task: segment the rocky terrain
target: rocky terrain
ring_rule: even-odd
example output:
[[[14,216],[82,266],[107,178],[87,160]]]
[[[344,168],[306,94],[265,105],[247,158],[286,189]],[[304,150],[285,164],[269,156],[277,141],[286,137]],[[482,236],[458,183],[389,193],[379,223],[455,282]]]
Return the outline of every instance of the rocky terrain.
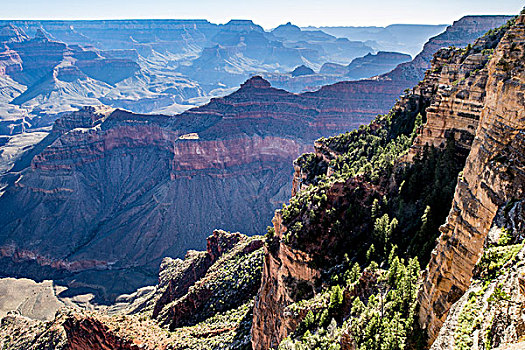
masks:
[[[345,63],[375,50],[361,42],[338,38],[319,31],[303,31],[290,23],[267,32],[251,21],[235,20],[220,26],[201,20],[131,20],[109,21],[0,21],[0,138],[0,174],[11,167],[24,150],[32,147],[43,138],[57,118],[82,106],[96,106],[105,105],[138,113],[173,115],[193,107],[204,104],[211,98],[226,95],[234,91],[238,85],[256,73],[273,72],[287,72],[302,64],[318,67],[327,62]]]
[[[321,32],[302,31],[291,24],[283,25],[268,33],[249,21],[236,21],[220,26],[203,21],[139,21],[0,21],[4,51],[0,55],[0,135],[0,174],[10,169],[23,153],[44,137],[55,119],[62,114],[86,105],[106,105],[139,113],[158,113],[171,115],[208,101],[210,97],[228,94],[254,72],[282,71],[290,72],[302,64],[319,69],[323,63],[334,62],[333,58],[346,52],[346,58],[331,64],[337,67],[370,50],[351,42],[341,42]],[[503,16],[495,17],[488,16],[461,20],[443,34],[431,40],[421,55],[382,78],[354,83],[344,83],[342,87],[328,88],[324,91],[343,89],[356,115],[371,116],[388,111],[397,96],[421,79],[433,53],[442,45],[463,45],[504,20]],[[275,87],[283,87],[290,91],[318,90],[323,85],[349,79],[345,74],[310,74],[294,77],[290,74],[264,74]],[[243,56],[250,55],[259,58],[269,54],[269,43],[284,42],[284,48],[274,48],[263,65]],[[300,58],[294,52],[311,53],[315,48],[317,60]],[[316,41],[316,47],[306,50],[298,46]],[[279,67],[271,68],[268,60],[279,63]],[[118,32],[121,36],[106,35],[101,32]],[[223,76],[231,80],[217,85]],[[250,37],[250,45],[245,46],[245,37]],[[212,78],[214,83],[210,85],[203,82]],[[391,68],[380,64],[381,70]],[[217,73],[210,74],[210,69]]]
[[[402,63],[410,61],[411,57],[408,55],[395,52],[387,52],[381,51],[376,54],[369,54],[363,57],[354,59],[346,68],[345,76],[352,80],[356,80],[373,77],[392,70]],[[339,67],[332,65],[324,64],[319,73],[325,73],[329,74],[332,72],[337,74]]]
[[[344,63],[375,50],[359,42],[352,42],[347,39],[339,39],[322,32],[304,32],[289,23],[269,32],[250,21],[233,20],[223,25],[216,25],[203,20],[141,20],[97,21],[9,21],[0,21],[0,78],[2,89],[0,104],[0,132],[8,135],[51,124],[61,112],[72,110],[79,106],[104,104],[140,113],[177,113],[205,102],[212,97],[225,95],[256,72],[284,72],[304,63],[319,66],[328,61]]]
[[[525,179],[523,152],[523,92],[525,81],[524,61],[525,53],[525,16],[520,16],[508,31],[492,54],[489,62],[485,67],[487,74],[483,107],[480,114],[460,115],[464,118],[475,118],[477,123],[472,123],[476,132],[463,174],[458,183],[451,211],[446,224],[440,229],[441,237],[435,249],[423,282],[423,290],[421,294],[421,322],[428,330],[430,341],[434,340],[451,306],[469,287],[475,266],[483,251],[483,247],[491,230],[503,230],[520,242],[523,234],[521,208],[523,196],[523,186]],[[498,218],[497,214],[503,212],[504,218]],[[458,129],[470,129],[464,126],[458,125]]]
[[[312,344],[337,344],[342,348],[371,348],[375,334],[391,335],[393,342],[409,342],[416,347],[431,344],[439,333],[434,349],[465,349],[507,345],[521,340],[522,321],[518,311],[523,299],[518,282],[523,234],[521,206],[523,182],[523,146],[520,140],[523,129],[523,32],[525,15],[521,15],[517,20],[489,33],[464,49],[443,49],[437,53],[424,80],[397,102],[390,115],[352,133],[316,142],[316,153],[300,157],[295,163],[294,196],[287,207],[276,213],[266,247],[262,284],[255,304],[251,343],[256,350],[278,347],[285,349]],[[417,274],[409,274],[416,263],[412,259],[400,270],[403,261],[392,255],[397,252],[406,258],[415,257],[425,263],[430,259],[419,294],[419,325],[415,316],[416,292],[398,294],[397,283],[417,289]],[[374,318],[397,309],[400,302],[401,312],[388,317],[376,328],[369,328]],[[389,279],[395,270],[403,272],[399,281]],[[420,224],[411,229],[413,209]],[[398,317],[408,320],[399,334]],[[477,267],[477,279],[487,282],[470,284]],[[408,285],[403,283],[404,273],[414,281]],[[506,303],[509,314],[504,315],[499,307]],[[366,152],[365,143],[374,143],[376,147]],[[376,303],[386,297],[386,309]],[[425,342],[419,332],[419,326],[428,337]],[[336,299],[340,309],[329,309]],[[370,264],[361,274],[360,264]],[[432,241],[439,235],[438,245],[434,248]],[[379,147],[383,156],[374,156]],[[457,300],[449,317],[447,312]],[[487,239],[493,231],[492,241]]]
[[[254,77],[243,84],[239,90],[224,98],[214,99],[208,104],[173,117],[161,115],[141,115],[104,107],[91,107],[64,115],[56,121],[51,133],[18,160],[3,178],[5,188],[0,200],[2,228],[0,234],[2,275],[35,278],[74,279],[79,288],[95,288],[99,297],[108,298],[152,282],[153,273],[164,256],[182,257],[188,249],[201,248],[205,233],[216,227],[226,227],[252,234],[263,233],[273,213],[289,196],[293,159],[311,148],[311,143],[317,138],[353,129],[368,121],[372,116],[355,112],[358,102],[345,97],[349,90],[343,85],[304,95],[297,95],[273,88],[261,77]],[[116,281],[113,276],[126,279],[125,283]],[[62,244],[64,235],[68,236],[68,245]]]
[[[318,70],[326,63],[347,65],[355,58],[378,51],[362,42],[338,38],[320,31],[305,31],[289,23],[267,31],[250,21],[235,20],[223,25],[216,25],[203,20],[136,20],[104,21],[5,21],[0,21],[2,49],[0,56],[0,77],[2,96],[0,102],[1,119],[0,130],[2,134],[15,134],[29,129],[50,125],[60,112],[71,110],[79,106],[104,104],[140,113],[177,113],[205,102],[211,97],[224,95],[254,74],[274,72],[287,73],[302,64]],[[276,86],[295,91],[311,90],[330,83],[356,78],[352,76],[331,75],[323,78],[305,79],[282,85],[275,79],[270,81]],[[389,65],[378,66],[365,77],[382,73],[393,66]],[[482,18],[478,30],[484,27]],[[472,40],[464,37],[461,43]]]
[[[163,260],[160,270],[158,285],[144,288],[130,295],[123,295],[111,307],[100,307],[96,310],[88,311],[73,307],[60,309],[51,320],[38,321],[13,312],[2,319],[0,330],[0,348],[5,349],[185,349],[209,349],[219,347],[233,349],[244,349],[249,348],[253,298],[258,289],[262,267],[262,238],[217,230],[208,238],[206,251],[189,251],[184,260],[167,258]]]
[[[3,266],[11,274],[49,274],[74,282],[83,289],[96,289],[90,277],[96,276],[102,295],[120,292],[108,280],[131,287],[131,280],[165,256],[181,257],[180,244],[187,237],[195,240],[204,227],[184,236],[197,223],[243,211],[260,220],[263,204],[280,202],[291,186],[292,198],[275,214],[264,238],[216,230],[207,238],[206,252],[188,251],[183,259],[163,258],[157,284],[117,298],[114,304],[86,311],[73,305],[47,320],[34,320],[14,312],[1,319],[0,344],[1,348],[63,349],[218,349],[461,349],[520,348],[523,344],[523,251],[524,115],[525,12],[515,18],[483,17],[488,23],[505,22],[462,47],[444,47],[435,53],[422,79],[401,95],[391,110],[356,128],[371,116],[361,109],[362,120],[356,118],[361,100],[355,97],[361,87],[375,88],[389,79],[407,82],[425,70],[425,55],[437,44],[459,40],[456,26],[427,44],[423,54],[376,79],[335,84],[310,93],[294,94],[274,88],[260,76],[249,79],[234,93],[176,116],[135,114],[112,108],[86,108],[59,118],[50,133],[4,176],[5,188],[0,203]],[[292,186],[284,180],[270,198],[261,186],[291,175],[292,169],[281,165],[308,149],[313,141],[313,153],[303,153],[293,164]],[[480,22],[468,16],[460,21],[470,33],[480,29]],[[233,192],[238,196],[233,205],[219,198]],[[48,232],[67,232],[69,245],[63,244],[63,236],[52,237]],[[176,217],[183,207],[198,219]],[[225,193],[202,192],[202,188],[225,188]]]
[[[267,73],[262,75],[276,87],[296,92],[309,91],[314,91],[327,84],[335,84],[340,81],[351,79],[363,79],[355,84],[359,87],[362,83],[362,88],[357,88],[356,93],[362,90],[369,93],[355,97],[363,100],[362,105],[363,107],[378,100],[392,101],[390,95],[383,97],[382,92],[392,91],[393,95],[400,95],[405,89],[413,87],[423,78],[426,70],[430,68],[430,63],[434,55],[440,48],[449,46],[464,47],[482,35],[489,30],[502,24],[510,18],[509,16],[465,16],[446,28],[444,32],[429,39],[424,45],[422,50],[411,61],[400,63],[408,60],[408,56],[401,55],[397,53],[380,53],[356,59],[346,66],[329,61],[319,69],[318,73],[295,77],[290,74],[274,73]],[[378,94],[370,94],[366,87],[371,84],[376,85]],[[390,106],[381,113],[386,113]]]

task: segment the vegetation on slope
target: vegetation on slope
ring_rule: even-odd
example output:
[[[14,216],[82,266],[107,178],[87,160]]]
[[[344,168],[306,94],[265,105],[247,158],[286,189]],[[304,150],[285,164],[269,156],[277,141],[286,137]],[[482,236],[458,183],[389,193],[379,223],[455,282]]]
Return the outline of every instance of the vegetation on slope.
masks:
[[[325,149],[336,155],[324,166],[325,161],[310,154],[301,156],[297,163],[307,175],[308,187],[297,195],[281,210],[284,225],[288,228],[284,241],[295,248],[307,251],[322,231],[336,237],[337,246],[325,246],[335,251],[334,257],[342,257],[345,253],[351,255],[351,259],[363,262],[368,250],[372,249],[378,261],[384,260],[392,245],[398,245],[401,256],[410,257],[416,256],[426,264],[434,240],[438,235],[438,227],[445,219],[450,207],[458,173],[463,168],[465,156],[456,147],[453,139],[449,139],[444,150],[428,147],[410,163],[402,163],[398,160],[407,152],[424,118],[424,104],[414,104],[417,108],[407,111],[401,111],[378,117],[375,122],[354,131],[319,141],[321,151]],[[329,176],[318,171],[329,167],[333,171]],[[335,193],[339,182],[343,195]],[[326,240],[320,245],[334,243]],[[327,262],[317,261],[322,266]],[[357,241],[360,247],[355,249]]]
[[[518,262],[518,254],[523,248],[522,239],[507,233],[503,227],[502,234],[497,243],[487,246],[477,265],[471,289],[467,300],[460,308],[454,333],[455,349],[466,350],[473,348],[473,334],[477,333],[482,334],[477,341],[477,345],[490,350],[495,339],[504,337],[503,331],[499,334],[495,334],[497,328],[494,324],[493,310],[507,308],[504,324],[512,323],[512,316],[508,309],[511,303],[520,304],[512,290],[513,278],[509,272],[512,270],[517,271],[523,265],[523,261]]]
[[[375,350],[404,349],[408,340],[417,338],[417,329],[414,329],[417,291],[420,267],[417,258],[411,259],[407,262],[397,257],[392,250],[387,269],[378,269],[376,262],[371,262],[362,273],[357,262],[345,272],[334,279],[338,282],[321,294],[311,299],[298,302],[289,306],[292,313],[300,309],[308,309],[306,316],[293,335],[281,343],[279,349],[284,350],[321,349],[341,350],[339,339],[345,338],[358,349]],[[319,304],[319,299],[325,301]]]
[[[464,165],[465,155],[457,149],[453,139],[448,139],[444,148],[425,147],[411,162],[402,161],[425,117],[425,102],[407,103],[412,109],[392,112],[357,130],[330,138],[317,140],[317,149],[325,156],[303,155],[296,163],[306,175],[307,188],[299,192],[281,212],[286,231],[283,241],[293,248],[313,253],[313,264],[322,271],[324,284],[319,293],[290,306],[291,312],[306,316],[291,337],[282,342],[280,349],[339,349],[341,343],[352,343],[358,349],[405,349],[408,343],[414,348],[423,343],[415,321],[416,300],[420,268],[419,261],[427,262],[434,242],[439,233],[438,228],[448,214],[458,174]],[[330,254],[315,254],[315,250],[332,252]],[[406,96],[410,102],[417,96]],[[367,266],[362,273],[359,266]],[[270,231],[269,239],[271,248],[272,236]]]
[[[407,154],[420,127],[426,120],[426,109],[430,104],[431,97],[408,92],[388,115],[377,117],[375,121],[354,131],[316,141],[316,154],[304,154],[295,163],[302,178],[302,189],[280,212],[284,229],[282,242],[292,248],[308,253],[313,258],[311,265],[321,271],[321,278],[314,293],[299,293],[295,303],[290,308],[302,322],[292,335],[280,345],[282,349],[338,349],[343,344],[351,344],[358,349],[404,349],[408,346],[415,348],[424,343],[414,319],[420,267],[419,262],[426,266],[441,224],[449,213],[458,176],[465,163],[466,149],[450,137],[439,147],[424,146],[409,162]],[[452,52],[463,60],[470,55],[495,48],[509,24],[489,33],[474,45]],[[278,245],[276,236],[269,230],[268,241],[270,252]],[[360,272],[360,266],[366,266],[364,271]]]

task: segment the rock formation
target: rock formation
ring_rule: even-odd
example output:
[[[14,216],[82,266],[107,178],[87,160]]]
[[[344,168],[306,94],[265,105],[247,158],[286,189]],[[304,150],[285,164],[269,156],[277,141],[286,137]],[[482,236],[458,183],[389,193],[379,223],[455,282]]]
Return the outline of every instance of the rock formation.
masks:
[[[207,240],[206,252],[186,252],[185,259],[163,258],[157,284],[117,298],[115,305],[91,311],[61,310],[52,321],[33,321],[12,313],[2,320],[0,343],[5,348],[44,347],[83,349],[166,349],[214,347],[268,349],[311,341],[321,348],[336,344],[347,350],[387,341],[395,347],[415,346],[419,339],[417,321],[437,349],[506,346],[520,341],[525,333],[520,314],[523,301],[523,253],[524,115],[524,61],[525,15],[520,16],[463,48],[443,48],[436,53],[422,81],[402,95],[388,114],[379,116],[365,126],[355,128],[386,107],[384,100],[361,107],[366,94],[396,93],[405,83],[420,79],[434,45],[461,41],[454,26],[430,42],[421,55],[377,79],[335,84],[310,93],[296,94],[277,89],[260,77],[249,78],[235,93],[175,116],[136,114],[112,108],[89,108],[66,114],[54,124],[53,131],[16,163],[3,179],[7,186],[0,200],[0,265],[3,273],[74,279],[83,290],[98,288],[100,296],[108,299],[149,281],[147,273],[165,256],[181,257],[210,226],[241,228],[249,234],[260,233],[271,212],[284,201],[290,188],[291,160],[314,144],[314,153],[303,154],[294,164],[291,202],[276,213],[265,239],[216,230]],[[250,32],[250,40],[261,40],[262,30],[249,21],[232,21],[225,36],[237,42],[240,33]],[[459,21],[469,35],[480,31],[484,24],[470,16]],[[418,297],[419,258],[426,267]],[[288,25],[276,32],[299,33]],[[80,73],[66,69],[63,76],[72,78]],[[487,17],[487,23],[501,22],[504,17]],[[483,320],[475,311],[494,318]],[[46,40],[42,31],[35,40]]]
[[[309,289],[321,294],[323,290],[322,284],[329,283],[325,277],[344,265],[343,252],[346,259],[357,259],[368,249],[360,246],[367,242],[379,243],[373,235],[376,228],[363,212],[374,212],[373,203],[381,198],[395,209],[403,190],[391,190],[405,186],[403,176],[421,161],[421,156],[431,148],[446,155],[453,141],[456,166],[460,166],[468,154],[467,163],[460,177],[447,223],[442,228],[438,245],[432,254],[420,295],[420,324],[427,330],[431,341],[435,338],[450,306],[467,290],[476,263],[483,252],[483,244],[498,210],[510,209],[522,198],[523,168],[521,137],[523,104],[522,65],[523,15],[514,24],[510,23],[489,33],[464,49],[449,48],[438,51],[432,61],[432,66],[420,83],[402,96],[388,117],[400,128],[417,113],[425,120],[406,155],[399,158],[390,175],[388,171],[377,179],[365,169],[363,175],[353,177],[344,172],[344,162],[353,167],[352,161],[359,150],[346,149],[345,143],[368,133],[375,134],[386,126],[381,118],[355,133],[316,142],[315,154],[302,156],[295,164],[294,187],[290,206],[277,213],[273,221],[275,234],[265,249],[266,255],[261,287],[256,302],[251,342],[256,350],[276,347],[283,339],[295,333],[307,313],[292,313],[303,299],[313,298]],[[405,234],[396,233],[396,229],[406,230],[407,223],[394,226],[390,239],[409,253],[417,235],[407,247]],[[453,190],[457,173],[452,172],[452,183],[442,185]],[[427,237],[431,244],[423,244],[423,252],[432,246],[432,238]],[[339,344],[353,346],[342,337]],[[398,216],[400,212],[387,210],[387,214]],[[388,75],[395,76],[402,65]],[[357,201],[360,210],[349,204]],[[448,208],[439,219],[444,221]],[[447,205],[453,200],[450,195]],[[350,318],[349,309],[345,315]]]
[[[290,74],[294,77],[299,76],[310,75],[315,73],[312,69],[304,65],[303,65],[296,67]]]
[[[400,64],[411,60],[411,56],[395,52],[387,52],[381,51],[374,55],[370,54],[363,57],[355,59],[348,65],[346,75],[349,79],[356,80],[373,77],[390,71],[395,68]]]
[[[233,20],[223,25],[217,25],[201,20],[124,20],[120,21],[0,21],[0,133],[9,135],[49,125],[63,112],[74,110],[77,106],[105,104],[139,113],[154,113],[175,114],[206,102],[212,97],[223,96],[233,91],[235,87],[256,72],[273,71],[277,67],[284,72],[292,69],[307,60],[319,65],[328,60],[338,60],[341,55],[350,59],[373,50],[360,42],[351,44],[348,40],[341,41],[327,34],[304,33],[298,28],[296,41],[276,36],[250,21]]]
[[[383,101],[391,103],[380,113],[386,113],[390,109],[392,100],[390,96],[383,96],[382,91],[388,92],[394,91],[394,95],[401,95],[404,90],[413,87],[424,77],[426,70],[430,68],[430,63],[434,55],[440,48],[450,46],[463,47],[472,42],[489,30],[504,24],[511,16],[465,16],[447,28],[444,32],[429,39],[424,46],[422,51],[411,61],[403,63],[408,57],[398,53],[386,53],[358,58],[352,69],[352,63],[342,71],[340,65],[328,64],[322,67],[319,74],[295,77],[285,74],[264,74],[263,76],[271,82],[273,86],[297,92],[318,90],[322,85],[333,84],[343,80],[352,79],[370,78],[379,74],[383,74],[371,80],[365,79],[357,83],[357,87],[361,84],[364,91],[369,91],[368,86],[374,84],[378,93],[362,95],[358,92],[362,89],[356,87],[355,98],[362,100],[360,108]],[[390,59],[392,54],[396,57],[395,61],[384,64],[385,58]],[[348,70],[352,70],[356,75],[352,76]],[[397,67],[393,62],[400,63]],[[382,62],[378,67],[378,62]]]
[[[302,28],[305,30],[315,30],[319,29],[326,33],[339,37],[366,42],[379,51],[395,51],[407,53],[413,56],[417,55],[429,38],[438,35],[446,29],[447,25],[429,25],[407,24],[394,24],[385,27],[369,26],[362,26],[356,27],[350,26],[338,27],[340,26],[318,27],[312,27]]]
[[[263,233],[275,209],[281,205],[289,195],[293,159],[310,148],[314,139],[353,129],[368,120],[368,115],[359,115],[353,110],[358,101],[345,100],[346,89],[332,88],[305,95],[297,95],[273,88],[263,79],[255,77],[243,84],[239,90],[227,97],[213,100],[208,104],[173,117],[158,115],[139,115],[119,110],[99,108],[89,108],[66,114],[55,122],[52,133],[16,164],[6,178],[9,185],[0,199],[2,229],[0,235],[3,274],[39,278],[45,277],[62,278],[75,274],[77,279],[95,280],[118,288],[116,294],[131,290],[152,280],[138,268],[155,269],[164,256],[182,257],[188,249],[200,248],[204,238],[203,233],[217,227],[226,227],[252,234]],[[130,287],[125,284],[114,285],[110,276],[123,269],[135,269],[135,273],[127,276]],[[92,270],[105,270],[106,278],[93,277]],[[62,244],[64,235],[68,236],[69,245]]]
[[[469,287],[475,264],[483,252],[483,246],[497,212],[505,206],[514,206],[523,196],[523,185],[525,181],[525,173],[523,169],[523,113],[525,105],[522,97],[524,88],[525,76],[523,65],[525,37],[525,16],[521,15],[504,36],[494,52],[487,66],[488,78],[486,84],[484,101],[471,150],[464,170],[457,187],[452,208],[446,223],[441,229],[441,236],[435,249],[424,279],[421,300],[420,321],[427,328],[431,343],[435,339],[443,323],[452,304],[457,301]]]
[[[52,320],[36,321],[12,312],[2,319],[0,331],[0,346],[4,349],[115,349],[200,349],[218,346],[229,349],[242,349],[249,345],[249,333],[254,296],[260,283],[263,241],[261,237],[248,237],[241,234],[215,230],[207,240],[207,251],[189,251],[184,260],[165,258],[161,266],[158,285],[144,288],[130,295],[120,296],[116,303],[108,307],[99,306],[96,310],[87,311],[72,307],[60,309]]]

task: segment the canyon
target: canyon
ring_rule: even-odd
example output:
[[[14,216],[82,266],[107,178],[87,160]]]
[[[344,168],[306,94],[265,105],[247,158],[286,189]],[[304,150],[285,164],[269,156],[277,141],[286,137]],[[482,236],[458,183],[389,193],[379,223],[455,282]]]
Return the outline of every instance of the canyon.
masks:
[[[399,158],[398,168],[409,167],[429,146],[444,150],[449,139],[455,141],[455,153],[467,163],[460,175],[448,218],[440,230],[440,236],[423,276],[423,284],[419,294],[419,324],[427,332],[429,345],[440,335],[434,349],[451,349],[466,343],[456,335],[463,331],[457,322],[477,329],[462,317],[461,306],[455,306],[455,320],[447,320],[447,311],[468,289],[478,261],[483,253],[489,231],[496,229],[511,236],[514,243],[522,238],[521,206],[523,183],[523,146],[521,142],[523,127],[523,22],[525,17],[521,15],[516,21],[486,35],[464,49],[448,48],[437,52],[425,77],[416,87],[404,95],[392,110],[392,121],[401,120],[407,116],[424,113],[425,123],[417,129],[417,134],[407,154]],[[316,308],[315,295],[323,292],[319,285],[330,283],[324,277],[330,271],[344,265],[342,254],[347,258],[360,259],[356,242],[370,241],[379,244],[370,234],[372,227],[364,221],[352,203],[369,210],[381,195],[393,202],[398,194],[389,194],[393,185],[388,178],[373,180],[368,176],[343,177],[338,162],[343,162],[341,150],[343,136],[316,142],[313,156],[296,160],[293,193],[290,209],[277,211],[273,221],[274,234],[265,248],[265,259],[261,288],[255,302],[252,342],[254,349],[275,348],[290,335],[300,343],[300,336],[296,335],[307,312],[292,311],[305,304],[304,293],[310,288],[317,291],[310,294],[312,309]],[[492,331],[488,337],[494,337],[499,345],[519,342],[521,333],[513,327],[522,327],[516,313],[513,319],[502,321],[506,337]],[[343,335],[338,342],[342,348],[356,348],[355,341]],[[368,132],[375,133],[386,123],[380,119],[379,125],[372,124],[355,135]],[[472,293],[483,293],[479,283],[469,295],[462,299],[462,306],[472,303]],[[523,297],[513,291],[514,286],[508,283],[504,287],[522,304]],[[468,332],[466,344],[484,344]],[[352,314],[343,293],[343,304],[345,315]],[[483,327],[489,332],[491,320],[483,320]],[[315,202],[316,195],[325,196],[325,202]],[[319,175],[331,176],[335,180],[319,179]],[[352,285],[345,288],[344,293],[358,287]],[[403,249],[402,235],[396,242]],[[517,260],[501,261],[509,266]],[[494,308],[489,300],[483,307]],[[472,316],[484,319],[482,313]],[[491,294],[487,290],[484,301]]]
[[[261,76],[253,76],[231,94],[177,115],[140,114],[105,106],[87,107],[63,114],[37,144],[16,160],[2,178],[4,192],[0,197],[0,263],[2,274],[38,279],[51,278],[69,287],[63,296],[91,293],[112,304],[80,305],[79,299],[66,299],[69,308],[59,308],[54,298],[63,287],[55,288],[39,321],[24,306],[36,302],[30,296],[1,320],[0,346],[7,348],[60,349],[201,349],[206,348],[255,349],[293,349],[302,348],[377,349],[385,343],[394,349],[519,348],[523,335],[523,232],[524,145],[525,13],[512,18],[501,16],[466,16],[429,41],[419,55],[389,72],[370,79],[337,83],[298,95],[275,87]],[[28,285],[45,295],[51,294],[48,282]],[[275,32],[304,35],[288,24]],[[297,74],[294,78],[307,78],[313,74]],[[254,24],[233,22],[234,27]],[[217,227],[245,233],[221,231]]]
[[[0,40],[2,48],[0,55],[0,69],[2,92],[0,103],[0,133],[6,135],[17,134],[25,130],[49,126],[61,113],[73,110],[84,105],[108,105],[140,113],[157,113],[174,114],[205,103],[211,98],[226,95],[251,76],[260,72],[284,72],[304,63],[319,66],[328,61],[344,63],[375,50],[361,42],[339,39],[320,31],[305,32],[290,24],[268,31],[248,20],[233,20],[220,26],[203,20],[42,21],[3,20],[0,24]],[[286,28],[292,28],[295,35],[291,36]]]
[[[261,74],[276,87],[298,92],[318,90],[321,86],[355,78],[350,76],[327,74],[291,78],[284,74],[304,64],[319,71],[323,64],[346,65],[356,58],[380,51],[359,41],[338,38],[320,31],[305,31],[289,23],[267,31],[250,21],[234,20],[221,26],[202,20],[52,21],[0,21],[1,42],[5,49],[0,53],[1,111],[0,131],[1,135],[15,135],[27,130],[49,127],[60,114],[85,105],[108,105],[138,113],[152,113],[175,114],[232,92],[238,85],[254,74]],[[425,55],[427,62],[440,45],[463,45],[504,20],[506,16],[474,17],[460,21],[446,34],[449,39],[438,39]],[[359,77],[385,73],[396,65],[385,61]],[[406,33],[398,37],[408,40]],[[413,85],[414,79],[402,89]],[[454,38],[454,30],[460,34]],[[381,112],[387,112],[390,105]]]
[[[182,257],[188,249],[201,249],[207,232],[222,227],[248,234],[263,234],[273,213],[290,197],[293,159],[310,150],[314,140],[355,129],[390,108],[393,100],[413,82],[401,71],[422,72],[426,66],[421,66],[430,49],[426,49],[411,62],[402,64],[382,79],[344,82],[326,86],[314,92],[295,94],[271,87],[270,83],[259,77],[250,78],[235,92],[227,97],[213,99],[207,104],[175,116],[136,114],[106,107],[88,107],[78,112],[68,112],[56,121],[50,133],[28,151],[11,160],[11,169],[2,177],[3,193],[0,199],[0,237],[2,276],[63,280],[66,285],[78,280],[78,291],[91,290],[102,300],[111,299],[154,281],[155,271],[164,256]],[[485,22],[463,31],[450,27],[443,35],[450,39],[434,38],[426,46],[432,48],[439,42],[458,42],[467,37],[501,22],[506,17],[487,17]],[[115,283],[115,275],[127,282]],[[68,237],[68,245],[61,244],[64,236]],[[460,27],[471,18],[458,21]]]
[[[245,82],[238,91],[224,98],[214,99],[208,104],[173,117],[161,115],[140,115],[110,108],[88,107],[65,115],[56,122],[51,132],[26,157],[21,159],[4,178],[7,185],[0,199],[2,228],[1,233],[2,275],[7,276],[82,280],[89,287],[95,279],[103,288],[100,297],[109,298],[152,282],[152,277],[161,259],[166,256],[181,257],[189,249],[200,248],[206,233],[216,227],[226,227],[253,235],[264,231],[271,214],[289,197],[292,160],[309,149],[316,138],[355,128],[368,120],[368,116],[359,116],[354,110],[356,101],[349,100],[339,103],[348,92],[343,89],[332,91],[321,90],[319,94],[297,95],[273,88],[259,76]],[[128,283],[114,283],[113,275],[126,276]],[[68,237],[68,245],[62,244],[64,235]]]
[[[321,27],[302,27],[303,30],[321,30],[337,37],[344,37],[353,40],[368,42],[373,46],[377,45],[381,51],[396,51],[415,56],[421,51],[423,46],[429,38],[437,35],[446,29],[447,25],[392,24],[385,27],[369,26],[364,26],[354,27],[350,26],[338,27],[325,26]],[[410,32],[410,40],[407,40],[403,37]]]

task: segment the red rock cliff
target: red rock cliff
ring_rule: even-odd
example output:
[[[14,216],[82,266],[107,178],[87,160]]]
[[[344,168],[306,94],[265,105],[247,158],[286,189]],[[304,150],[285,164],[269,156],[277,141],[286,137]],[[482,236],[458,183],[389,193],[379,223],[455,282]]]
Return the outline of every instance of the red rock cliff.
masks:
[[[525,180],[524,161],[523,156],[525,148],[523,133],[525,129],[524,119],[525,103],[522,96],[525,86],[524,56],[525,52],[525,16],[521,15],[499,43],[487,67],[488,77],[485,90],[486,94],[471,150],[464,170],[457,187],[452,208],[446,224],[442,226],[438,244],[432,254],[432,258],[426,271],[420,296],[420,323],[427,329],[431,342],[435,339],[451,305],[460,298],[470,284],[474,266],[483,252],[483,245],[498,209],[517,199],[522,198]]]

